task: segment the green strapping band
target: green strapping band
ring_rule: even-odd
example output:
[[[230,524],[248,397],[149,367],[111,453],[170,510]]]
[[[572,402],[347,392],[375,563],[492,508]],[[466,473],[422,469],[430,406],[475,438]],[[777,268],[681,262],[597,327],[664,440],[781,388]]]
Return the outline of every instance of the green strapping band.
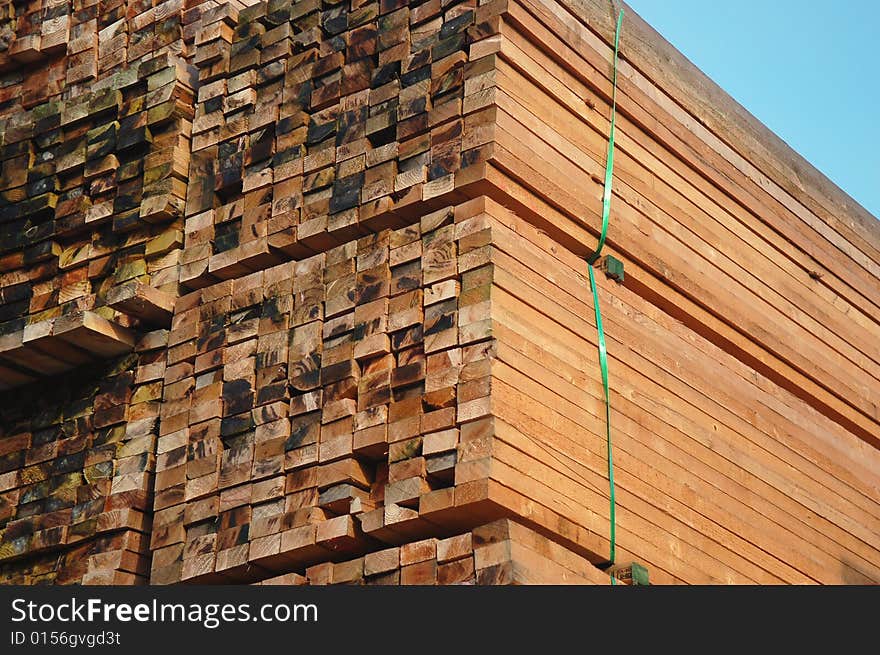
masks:
[[[616,106],[617,78],[617,68],[619,45],[619,38],[624,11],[621,7],[617,22],[614,43],[613,73],[612,82],[612,105],[608,151],[607,150],[602,212],[602,229],[596,250],[586,259],[590,265],[594,264],[598,259],[605,242],[609,223],[612,188],[613,161],[614,149]]]
[[[616,528],[616,509],[611,427],[611,413],[606,344],[593,266],[588,267],[590,283],[594,301],[594,306],[598,337],[598,349],[605,403],[608,473],[610,492],[610,549],[609,562],[612,566],[615,562]]]
[[[594,302],[594,307],[598,337],[598,351],[605,402],[608,472],[610,492],[610,548],[609,565],[615,564],[616,546],[616,509],[614,475],[612,444],[610,393],[608,379],[608,368],[606,344],[593,266],[598,259],[605,242],[609,222],[612,191],[614,144],[615,127],[617,80],[617,69],[620,32],[624,11],[621,7],[617,22],[614,43],[612,106],[609,141],[605,174],[602,213],[602,226],[600,238],[595,252],[587,258],[590,284]],[[612,585],[617,583],[612,576]]]

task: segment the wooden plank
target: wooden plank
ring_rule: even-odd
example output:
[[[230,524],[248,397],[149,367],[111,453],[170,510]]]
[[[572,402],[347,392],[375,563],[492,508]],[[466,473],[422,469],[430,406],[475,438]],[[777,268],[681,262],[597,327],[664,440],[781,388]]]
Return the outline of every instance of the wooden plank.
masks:
[[[107,304],[117,310],[144,320],[154,325],[169,325],[173,309],[173,298],[152,287],[135,281],[115,287],[108,293]]]

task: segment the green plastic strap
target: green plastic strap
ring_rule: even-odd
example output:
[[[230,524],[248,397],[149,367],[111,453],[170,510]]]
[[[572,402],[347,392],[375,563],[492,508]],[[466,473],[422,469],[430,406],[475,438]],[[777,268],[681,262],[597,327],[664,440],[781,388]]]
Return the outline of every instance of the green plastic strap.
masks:
[[[612,82],[612,107],[610,125],[609,141],[606,162],[602,211],[602,226],[599,240],[596,250],[586,259],[591,266],[598,260],[605,242],[609,223],[612,187],[613,164],[615,129],[617,80],[617,69],[619,45],[619,38],[624,11],[621,7],[617,22],[614,43],[614,52]]]
[[[607,450],[608,472],[610,495],[610,547],[609,564],[613,565],[615,561],[616,535],[616,512],[615,489],[612,444],[610,395],[606,344],[593,266],[589,266],[588,271],[593,298],[598,337],[598,349],[605,403]]]
[[[606,161],[602,214],[602,228],[600,238],[595,252],[587,258],[590,283],[593,299],[598,338],[598,350],[605,401],[608,472],[610,495],[610,546],[609,565],[614,565],[616,554],[616,507],[612,443],[610,394],[608,378],[607,350],[593,265],[599,257],[605,242],[609,221],[612,190],[614,142],[616,109],[617,73],[619,38],[624,12],[621,8],[617,21],[614,44],[612,107],[608,151]],[[616,580],[612,577],[612,584],[616,584]]]

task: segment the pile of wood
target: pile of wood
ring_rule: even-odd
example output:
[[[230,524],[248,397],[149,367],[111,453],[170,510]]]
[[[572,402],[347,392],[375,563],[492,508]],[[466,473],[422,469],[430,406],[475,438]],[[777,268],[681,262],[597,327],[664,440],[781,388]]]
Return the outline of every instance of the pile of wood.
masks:
[[[512,521],[500,520],[465,533],[441,539],[431,538],[381,550],[344,562],[326,562],[307,568],[304,574],[284,574],[259,582],[265,585],[474,585],[543,584],[610,584],[610,578],[600,572],[588,562],[541,535]]]
[[[7,65],[17,62],[24,51],[47,58],[25,76],[20,69],[8,74],[3,98],[12,106],[0,123],[0,389],[132,350],[137,337],[128,328],[167,324],[178,287],[178,265],[183,244],[183,221],[196,79],[194,70],[180,56],[180,1],[163,3],[128,22],[123,4],[75,13],[58,14],[69,6],[57,3],[19,17],[19,25],[36,27],[36,34],[23,27],[9,48]]]
[[[650,72],[638,73],[625,67],[620,79],[617,153],[615,157],[614,210],[607,241],[610,252],[626,262],[627,273],[641,295],[656,300],[672,314],[686,316],[689,326],[714,333],[712,340],[862,439],[880,447],[880,404],[875,390],[880,381],[877,317],[880,310],[880,239],[874,218],[858,220],[856,207],[848,207],[851,218],[845,222],[819,200],[763,180],[759,167],[742,159],[756,146],[754,137],[744,141],[740,154],[719,142],[718,137],[686,116],[663,89],[664,70],[652,64]],[[577,254],[587,254],[595,247],[609,126],[609,46],[590,30],[598,28],[572,19],[585,11],[581,3],[553,0],[523,0],[511,3],[503,26],[496,74],[493,172],[488,176],[499,187],[492,194]],[[624,39],[623,57],[650,57],[637,20],[631,21],[631,39]],[[705,84],[691,73],[676,84]],[[698,106],[699,115],[714,120],[715,113]]]
[[[650,29],[632,19],[621,71],[613,213],[606,250],[626,263],[626,281],[601,298],[607,330],[621,330],[610,344],[613,423],[636,444],[663,436],[639,457],[633,480],[650,481],[669,463],[687,458],[700,481],[662,486],[685,478],[678,466],[641,491],[631,507],[640,522],[618,543],[628,549],[643,540],[635,555],[675,581],[869,582],[880,576],[878,472],[878,333],[880,238],[876,221],[780,146],[768,156],[769,135],[739,120],[728,98],[705,99],[706,81],[666,51],[659,59]],[[595,248],[610,106],[609,40],[614,30],[607,13],[596,11],[596,24],[575,20],[589,3],[544,1],[511,3],[502,27],[496,91],[495,153],[488,169],[486,191],[551,237],[537,271],[550,279],[523,301],[553,318],[552,324],[533,319],[520,335],[542,334],[540,349],[549,350],[547,335],[579,324],[570,312],[557,313],[558,303],[587,300],[574,312],[588,319],[574,331],[592,341],[591,305],[579,258],[570,258],[571,290],[551,303],[549,293],[561,284],[557,273],[560,244],[579,256]],[[542,435],[558,411],[564,376],[542,377],[530,366],[512,385],[523,390],[524,379],[540,380],[553,396],[534,386],[526,415],[540,417],[532,430]],[[575,400],[591,387],[598,435],[603,425],[597,363],[586,359],[570,392]],[[604,513],[605,447],[596,442],[593,484],[597,495],[585,507]],[[545,365],[553,373],[578,352],[593,353],[594,344],[573,342]],[[509,246],[510,255],[521,258],[527,250],[520,239]],[[524,497],[536,499],[536,486],[521,482]],[[512,316],[526,316],[522,302],[512,303]],[[568,498],[587,499],[578,484]],[[608,551],[603,538],[590,549]],[[568,499],[558,499],[571,517]],[[628,358],[623,370],[613,359]],[[590,461],[578,451],[574,462]]]
[[[221,582],[401,584],[609,581],[596,566],[609,558],[611,524],[605,409],[593,302],[584,259],[598,243],[610,110],[614,14],[606,0],[330,0],[68,4],[33,1],[0,8],[0,390],[0,579],[27,582]],[[616,490],[617,562],[642,562],[654,583],[868,583],[880,580],[880,322],[880,233],[876,222],[764,130],[628,11],[621,50],[612,215],[605,251],[626,269],[618,283],[597,274],[608,349]]]
[[[198,66],[199,88],[193,126],[192,161],[187,199],[186,243],[180,282],[193,288],[239,276],[288,258],[325,251],[364,232],[390,226],[401,211],[411,220],[432,200],[437,208],[449,204],[449,198],[438,198],[472,182],[479,167],[471,168],[486,158],[484,132],[491,115],[478,111],[487,103],[483,88],[493,73],[492,42],[504,2],[497,0],[477,7],[475,1],[351,3],[284,0],[258,3],[237,13],[224,7],[202,13],[192,61]]]
[[[444,231],[449,209],[426,216],[417,226],[388,232],[387,244],[410,240],[420,231],[425,385],[394,387],[401,374],[395,327],[394,266],[381,277],[391,281],[385,330],[378,340],[359,318],[358,294],[373,288],[357,269],[375,263],[374,246],[387,238],[380,233],[293,265],[291,317],[287,322],[287,384],[282,376],[284,346],[270,346],[276,306],[240,315],[254,344],[235,350],[209,302],[228,308],[222,324],[256,300],[236,301],[236,280],[201,290],[202,328],[190,327],[194,367],[188,386],[216,387],[208,403],[214,427],[196,433],[190,427],[188,465],[209,453],[207,475],[175,474],[184,502],[156,520],[183,540],[166,551],[173,559],[166,570],[154,569],[152,581],[165,582],[180,569],[182,579],[249,580],[295,569],[309,581],[356,581],[372,552],[472,529],[475,525],[510,514],[576,555],[597,564],[608,554],[610,529],[603,389],[597,374],[596,331],[583,261],[530,223],[484,197],[451,210],[457,263],[456,342],[440,336],[430,346],[429,287],[425,285],[436,222]],[[599,277],[611,372],[619,561],[648,562],[652,583],[870,582],[878,575],[875,502],[871,500],[871,447],[779,388],[771,396],[753,370],[647,301],[638,292]],[[373,391],[373,342],[383,342],[390,328],[390,356],[378,392],[391,400],[374,414],[369,399]],[[207,367],[217,366],[223,345],[234,370],[248,356],[246,384],[217,373],[197,382],[200,357]],[[337,313],[331,270],[347,247],[352,257],[342,300],[350,315]],[[431,475],[432,466],[451,466],[451,477]],[[272,268],[263,273],[263,289],[279,279]],[[255,362],[279,362],[271,375]],[[451,399],[448,406],[434,405],[434,393]],[[303,343],[300,324],[316,335]],[[275,400],[286,387],[291,399]],[[183,433],[168,438],[182,446]]]
[[[650,562],[651,582],[745,583],[871,581],[879,574],[876,547],[877,504],[872,499],[874,449],[788,393],[771,387],[748,367],[637,294],[599,274],[598,281],[609,358],[616,489],[618,561]],[[482,465],[506,491],[496,502],[531,520],[579,553],[608,553],[609,515],[604,399],[598,368],[595,321],[582,259],[560,249],[554,240],[502,207],[486,203],[492,250],[493,284],[490,294],[495,357],[491,366],[491,401],[494,431]]]
[[[153,538],[153,582],[165,582],[224,572],[228,575],[297,563],[314,563],[329,556],[368,549],[377,540],[405,541],[413,530],[424,531],[432,517],[454,509],[453,485],[458,457],[459,431],[478,434],[482,418],[488,415],[489,289],[492,280],[479,202],[434,211],[415,224],[396,230],[385,230],[291,264],[277,266],[188,294],[178,301],[170,336],[161,418]]]
[[[6,584],[136,584],[148,581],[150,526],[155,453],[167,331],[148,334],[137,346],[137,353],[96,368],[88,368],[56,378],[51,386],[26,387],[4,392],[0,445],[0,578]]]

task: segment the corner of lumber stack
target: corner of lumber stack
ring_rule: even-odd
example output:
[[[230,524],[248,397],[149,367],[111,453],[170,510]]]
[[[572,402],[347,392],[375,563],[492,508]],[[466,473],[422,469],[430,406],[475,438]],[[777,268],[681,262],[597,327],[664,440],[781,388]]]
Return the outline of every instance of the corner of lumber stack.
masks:
[[[268,584],[605,584],[611,529],[605,413],[594,310],[585,260],[599,239],[610,114],[614,9],[600,0],[326,1],[103,3],[98,5],[38,0],[0,8],[0,562],[0,582],[27,584],[263,583]],[[872,584],[880,575],[880,224],[748,114],[628,9],[621,38],[613,199],[605,251],[626,267],[622,284],[596,275],[607,344],[615,478],[617,560],[646,566],[652,584]]]

